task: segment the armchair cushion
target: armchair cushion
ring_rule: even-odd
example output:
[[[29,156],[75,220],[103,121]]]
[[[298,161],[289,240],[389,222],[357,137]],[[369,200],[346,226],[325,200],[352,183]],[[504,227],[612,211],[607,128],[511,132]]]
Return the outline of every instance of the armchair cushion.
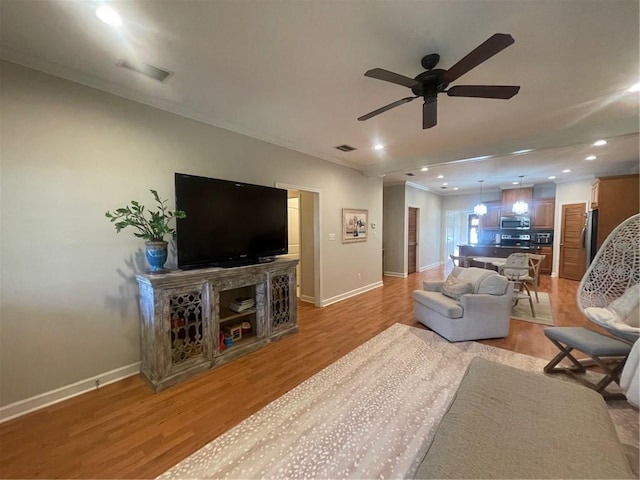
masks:
[[[473,291],[470,293],[479,293],[479,288],[481,284],[487,277],[496,275],[496,271],[473,267],[465,268],[455,267],[452,272],[451,275],[456,277],[459,280],[463,282],[470,282],[473,286]]]
[[[445,281],[441,289],[442,294],[452,299],[457,300],[463,295],[468,293],[472,293],[474,288],[470,282],[465,282],[459,279],[452,274],[450,274]]]
[[[509,285],[509,281],[505,277],[498,275],[491,275],[484,278],[479,285],[477,294],[503,295],[505,294]]]
[[[424,291],[416,290],[413,294],[414,301],[448,318],[462,318],[464,311],[460,303],[446,296],[439,292]]]

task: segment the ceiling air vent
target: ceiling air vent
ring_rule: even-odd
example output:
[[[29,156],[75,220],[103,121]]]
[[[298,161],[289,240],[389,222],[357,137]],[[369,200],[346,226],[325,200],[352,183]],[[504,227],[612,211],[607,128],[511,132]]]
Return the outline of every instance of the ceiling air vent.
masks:
[[[344,152],[350,152],[355,150],[357,149],[353,147],[345,144],[344,144],[335,147],[333,147]]]
[[[411,173],[407,173],[404,175],[411,177],[415,176],[415,174],[410,172]]]
[[[125,59],[121,59],[117,62],[117,66],[129,69],[136,72],[156,80],[162,82],[173,73],[149,64],[144,63]]]

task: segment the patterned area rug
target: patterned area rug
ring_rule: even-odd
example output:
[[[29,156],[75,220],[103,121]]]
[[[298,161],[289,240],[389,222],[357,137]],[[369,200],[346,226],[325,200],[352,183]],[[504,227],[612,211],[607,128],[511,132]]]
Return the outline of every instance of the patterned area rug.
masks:
[[[551,311],[549,296],[546,292],[538,292],[539,303],[535,301],[535,295],[532,291],[534,309],[536,316],[532,316],[531,308],[528,300],[520,300],[517,305],[514,306],[510,318],[520,320],[552,326],[554,322]]]
[[[412,476],[426,451],[470,360],[479,356],[523,369],[541,372],[546,361],[473,342],[450,343],[430,331],[399,324],[395,324],[245,420],[163,474],[158,478],[313,478],[317,479],[354,478],[396,478]],[[632,409],[620,407],[618,422],[635,422],[637,443],[638,412]]]

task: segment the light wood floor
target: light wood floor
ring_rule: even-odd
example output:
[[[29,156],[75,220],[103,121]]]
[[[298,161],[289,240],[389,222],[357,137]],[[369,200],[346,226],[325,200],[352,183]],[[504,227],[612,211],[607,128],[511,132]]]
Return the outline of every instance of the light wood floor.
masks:
[[[396,322],[424,328],[413,319],[411,291],[421,287],[422,279],[444,279],[444,267],[439,267],[404,278],[385,277],[383,287],[321,309],[303,303],[299,304],[299,332],[259,351],[156,394],[138,375],[0,425],[0,478],[153,478],[317,372]],[[543,336],[541,325],[512,320],[508,338],[487,341],[483,343],[547,359],[555,355],[555,349]],[[553,315],[557,326],[588,325],[576,306],[575,295],[578,282],[542,276],[540,290],[549,292]]]

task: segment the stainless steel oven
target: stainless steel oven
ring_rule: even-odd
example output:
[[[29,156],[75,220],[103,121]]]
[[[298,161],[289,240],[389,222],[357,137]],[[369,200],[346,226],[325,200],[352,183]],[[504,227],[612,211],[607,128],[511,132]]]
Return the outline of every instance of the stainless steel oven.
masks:
[[[530,234],[501,234],[501,246],[529,246],[531,237]]]
[[[501,217],[500,222],[500,229],[521,230],[530,230],[530,217],[520,216],[509,216],[507,217]]]

